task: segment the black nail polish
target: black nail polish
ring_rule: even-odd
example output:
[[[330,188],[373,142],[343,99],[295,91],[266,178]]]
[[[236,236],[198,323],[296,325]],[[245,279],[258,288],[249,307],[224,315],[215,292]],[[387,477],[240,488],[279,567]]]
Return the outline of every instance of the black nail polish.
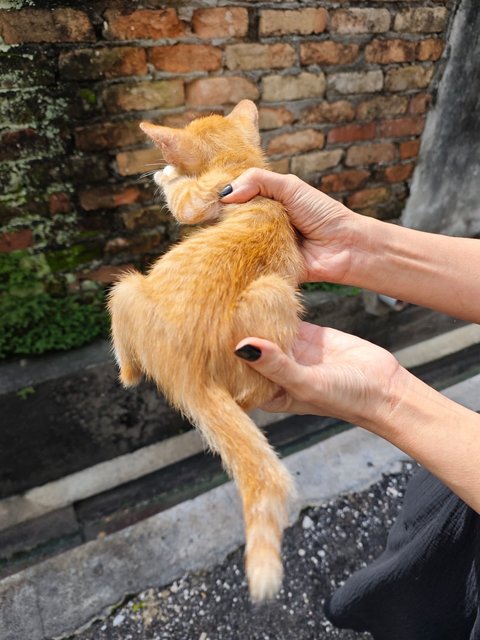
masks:
[[[253,362],[260,358],[262,354],[261,350],[256,347],[248,344],[238,349],[234,352],[237,356],[245,360]]]
[[[233,189],[232,185],[231,184],[227,184],[219,193],[219,197],[222,198],[232,193]]]

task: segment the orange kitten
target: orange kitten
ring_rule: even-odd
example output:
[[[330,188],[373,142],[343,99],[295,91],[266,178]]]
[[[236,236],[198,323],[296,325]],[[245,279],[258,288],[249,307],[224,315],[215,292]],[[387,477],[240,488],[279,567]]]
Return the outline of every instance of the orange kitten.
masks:
[[[109,302],[114,350],[120,369],[120,379],[125,386],[136,385],[143,375],[155,381],[168,400],[197,426],[211,449],[219,453],[226,469],[233,476],[242,499],[246,534],[246,569],[251,597],[255,602],[270,598],[280,589],[283,572],[280,554],[282,532],[287,520],[288,501],[293,492],[293,481],[262,433],[245,412],[270,399],[276,391],[276,387],[234,355],[235,346],[241,339],[253,335],[274,341],[289,352],[297,332],[301,308],[295,292],[304,267],[295,235],[284,209],[279,203],[260,197],[242,205],[223,205],[219,201],[218,191],[249,167],[267,167],[259,143],[257,108],[248,100],[239,103],[228,117],[214,115],[195,120],[182,130],[142,123],[141,127],[161,149],[168,166],[153,177],[162,188],[170,210],[180,223],[214,223],[196,231],[158,260],[146,276],[136,272],[127,274],[113,288]]]

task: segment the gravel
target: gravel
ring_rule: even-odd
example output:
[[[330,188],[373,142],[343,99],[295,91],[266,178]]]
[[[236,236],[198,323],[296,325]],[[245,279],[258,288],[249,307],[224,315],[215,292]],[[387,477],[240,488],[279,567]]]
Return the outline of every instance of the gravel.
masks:
[[[369,563],[382,552],[388,532],[401,506],[406,484],[416,465],[405,462],[401,473],[386,476],[364,492],[344,495],[321,506],[305,510],[295,524],[286,531],[283,552],[285,571],[283,588],[274,601],[266,605],[254,606],[249,602],[243,567],[243,548],[236,551],[223,563],[207,571],[190,574],[165,587],[150,589],[131,598],[119,607],[105,620],[96,622],[89,628],[74,637],[81,640],[253,640],[371,639],[371,635],[336,629],[325,618],[322,607],[325,599],[355,570]]]

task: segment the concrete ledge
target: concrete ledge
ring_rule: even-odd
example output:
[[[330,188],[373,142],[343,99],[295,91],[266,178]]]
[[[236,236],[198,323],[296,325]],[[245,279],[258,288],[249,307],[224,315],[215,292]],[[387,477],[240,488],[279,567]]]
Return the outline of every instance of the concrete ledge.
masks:
[[[0,501],[0,531],[74,503],[140,477],[198,453],[204,449],[199,433],[194,430],[155,444],[148,446],[110,461],[103,462],[60,479],[32,489],[20,495],[10,497]]]
[[[475,344],[480,343],[480,325],[476,324],[470,324],[428,339],[396,351],[395,356],[404,367],[409,368],[437,360],[445,356],[455,353]]]

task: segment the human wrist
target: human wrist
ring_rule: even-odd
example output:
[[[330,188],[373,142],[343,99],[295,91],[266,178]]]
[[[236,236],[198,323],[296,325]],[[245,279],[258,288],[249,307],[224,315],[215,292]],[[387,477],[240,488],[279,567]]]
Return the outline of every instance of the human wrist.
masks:
[[[415,395],[414,387],[416,382],[420,382],[417,378],[397,362],[395,369],[387,381],[379,379],[374,381],[375,387],[364,413],[359,421],[359,425],[392,442],[398,438],[398,429],[406,420],[411,411],[411,407],[416,405],[411,395]]]
[[[348,268],[345,273],[342,283],[367,289],[375,289],[375,282],[378,276],[377,270],[378,268],[377,257],[383,254],[383,248],[385,241],[385,235],[388,231],[389,226],[385,223],[361,214],[356,213],[347,209],[343,216],[344,245],[349,255]]]

